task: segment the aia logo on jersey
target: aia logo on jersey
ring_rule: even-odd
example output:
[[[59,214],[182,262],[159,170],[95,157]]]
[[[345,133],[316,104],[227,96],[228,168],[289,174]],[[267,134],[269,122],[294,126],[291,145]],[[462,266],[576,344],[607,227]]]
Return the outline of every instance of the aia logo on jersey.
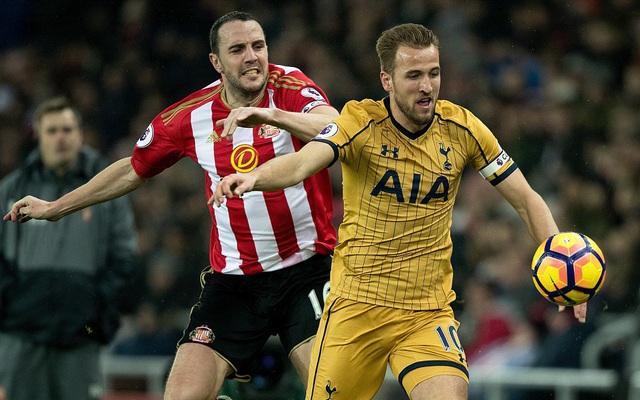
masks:
[[[281,129],[271,125],[263,124],[259,129],[258,136],[264,139],[272,138],[277,136],[281,133]]]
[[[247,144],[242,144],[233,149],[231,156],[231,164],[235,171],[243,173],[249,172],[257,167],[258,163],[258,153],[256,149],[252,146]]]
[[[215,337],[212,330],[206,325],[203,325],[194,329],[189,335],[189,338],[191,341],[208,344],[214,341]]]
[[[410,183],[410,188],[407,188],[407,182],[401,180],[401,174],[394,170],[387,170],[377,184],[370,193],[373,196],[378,196],[382,194],[386,194],[396,198],[398,203],[420,204],[427,204],[430,200],[440,199],[445,202],[448,201],[449,187],[450,185],[448,179],[444,176],[437,177],[425,195],[423,186],[428,186],[428,182],[422,183],[423,179],[423,175],[414,173]]]

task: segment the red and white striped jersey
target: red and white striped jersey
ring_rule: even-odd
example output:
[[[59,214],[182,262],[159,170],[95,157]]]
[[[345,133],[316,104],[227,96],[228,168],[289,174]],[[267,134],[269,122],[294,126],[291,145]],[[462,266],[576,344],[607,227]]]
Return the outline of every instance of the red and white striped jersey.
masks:
[[[212,220],[210,247],[210,262],[215,271],[230,274],[252,274],[285,268],[309,258],[316,253],[329,254],[335,246],[336,234],[331,222],[333,210],[331,186],[328,171],[325,169],[297,185],[275,192],[249,192],[238,198],[229,199],[220,207],[209,207]],[[216,126],[216,121],[227,117],[230,110],[221,97],[224,81],[218,80],[164,110],[152,122],[137,142],[133,152],[132,165],[137,174],[144,178],[155,176],[184,157],[189,157],[201,165],[205,172],[206,199],[211,196],[222,177],[230,174],[248,172],[272,158],[296,151],[305,143],[283,129],[264,124],[253,128],[237,128],[230,140],[219,138],[222,128]],[[296,112],[307,112],[317,106],[330,104],[324,92],[299,70],[295,68],[270,64],[268,82],[265,94],[258,107],[273,108]]]

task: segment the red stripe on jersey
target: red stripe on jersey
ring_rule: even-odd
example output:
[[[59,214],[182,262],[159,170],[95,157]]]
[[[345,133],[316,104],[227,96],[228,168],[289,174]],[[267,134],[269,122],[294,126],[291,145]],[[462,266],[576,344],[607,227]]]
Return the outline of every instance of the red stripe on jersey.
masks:
[[[278,248],[280,257],[284,259],[301,250],[297,244],[297,239],[295,235],[295,228],[292,214],[283,190],[273,192],[263,192],[265,202]],[[259,160],[260,165],[276,156],[272,142],[267,151],[263,150],[266,157]],[[253,132],[254,138],[254,143],[263,139],[259,135],[259,127],[255,127]],[[293,142],[298,138],[292,137]],[[268,103],[268,98],[263,99]]]
[[[230,215],[234,215],[230,220],[231,228],[235,235],[238,248],[240,251],[240,258],[243,263],[238,267],[246,274],[254,274],[262,271],[261,265],[257,262],[258,256],[246,212],[244,212],[244,202],[241,198],[227,199]]]
[[[287,204],[287,200],[283,190],[275,192],[264,192],[266,206],[268,210],[273,232],[277,242],[280,257],[284,259],[299,251],[295,234],[295,229],[292,214]]]
[[[241,198],[226,199],[226,205],[228,210],[230,226],[234,236],[239,256],[242,262],[239,268],[246,274],[251,274],[261,272],[262,268],[259,263],[255,262],[258,258],[257,251],[247,216],[244,207],[244,202]],[[236,172],[231,166],[230,160],[233,147],[232,141],[224,139],[214,144],[214,152],[213,152],[218,174],[222,177]],[[226,265],[226,261],[221,257],[221,263],[215,265],[221,271]],[[222,128],[216,127],[216,132],[220,133]],[[215,237],[219,240],[217,232]]]

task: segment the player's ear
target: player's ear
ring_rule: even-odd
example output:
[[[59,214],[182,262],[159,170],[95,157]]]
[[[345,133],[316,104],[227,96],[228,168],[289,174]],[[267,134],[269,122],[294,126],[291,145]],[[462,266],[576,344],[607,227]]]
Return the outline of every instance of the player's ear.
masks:
[[[392,79],[391,75],[384,71],[380,71],[380,78],[383,89],[387,92],[391,92],[392,88]]]
[[[218,73],[222,73],[222,68],[219,59],[217,55],[213,53],[209,53],[209,59],[211,63],[214,68]]]

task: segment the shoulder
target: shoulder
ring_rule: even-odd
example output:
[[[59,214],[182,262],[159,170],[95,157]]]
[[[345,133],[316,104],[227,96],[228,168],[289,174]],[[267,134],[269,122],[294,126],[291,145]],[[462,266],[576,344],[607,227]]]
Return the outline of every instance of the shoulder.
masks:
[[[280,88],[296,90],[301,90],[310,85],[314,85],[313,81],[299,69],[295,67],[273,64],[269,64],[269,71],[268,84],[274,88]]]
[[[469,110],[461,106],[446,100],[438,100],[436,107],[436,113],[439,117],[441,121],[453,123],[468,130],[475,131],[480,128],[484,128],[484,124]]]
[[[382,101],[375,101],[368,98],[363,100],[352,100],[347,102],[342,109],[339,117],[333,120],[321,133],[317,138],[324,139],[335,136],[335,141],[349,141],[353,138],[362,134],[367,128],[373,124],[379,124],[388,118],[388,113]]]
[[[383,101],[378,101],[370,99],[366,99],[362,100],[352,100],[347,102],[344,106],[341,112],[341,117],[346,118],[366,124],[372,121],[377,123],[389,117],[388,111],[384,105]]]
[[[156,118],[157,119],[161,120],[163,125],[167,125],[174,120],[190,114],[191,112],[204,104],[214,101],[215,98],[220,96],[220,93],[222,89],[222,80],[217,80],[203,88],[192,93],[184,98],[164,109]]]

